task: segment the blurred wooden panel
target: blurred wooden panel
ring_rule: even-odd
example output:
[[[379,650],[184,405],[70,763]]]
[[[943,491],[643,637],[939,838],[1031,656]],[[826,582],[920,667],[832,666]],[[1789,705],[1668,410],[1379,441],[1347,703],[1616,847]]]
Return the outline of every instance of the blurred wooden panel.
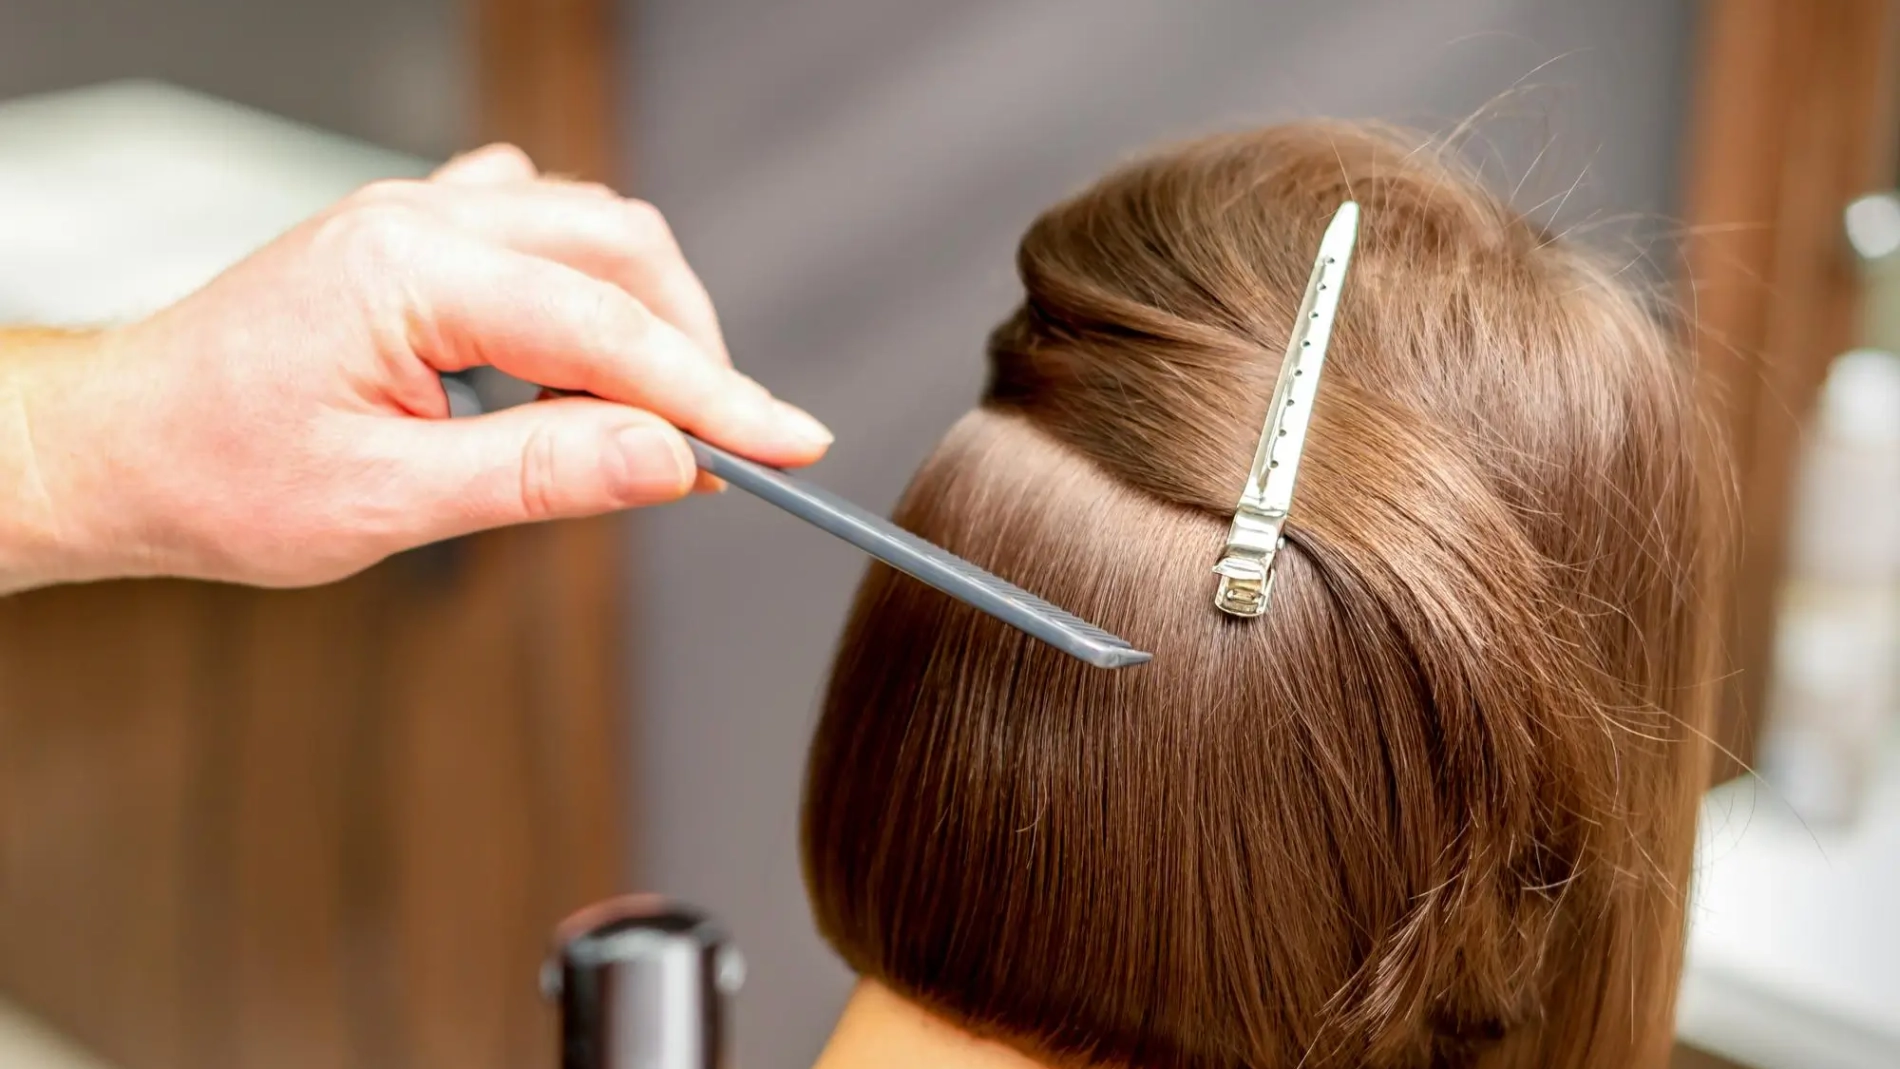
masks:
[[[124,1069],[527,1069],[554,1064],[553,1020],[534,989],[544,938],[556,918],[624,887],[633,868],[623,828],[625,745],[624,524],[605,520],[494,533],[412,553],[345,582],[314,590],[267,592],[185,582],[108,583],[0,598],[0,994]],[[610,34],[607,0],[480,0],[477,10],[484,132],[522,143],[553,171],[608,178]]]
[[[531,764],[534,726],[513,712],[527,696],[524,657],[472,674],[462,668],[466,651],[492,649],[533,638],[515,631],[514,599],[479,599],[461,590],[401,621],[397,644],[415,651],[414,673],[388,680],[401,712],[390,736],[402,778],[383,782],[394,833],[390,862],[405,893],[397,903],[397,955],[407,1000],[434,1011],[417,1015],[409,1044],[422,1065],[478,1065],[500,1053],[511,1059],[533,1059],[525,1041],[529,1022],[509,1009],[529,992],[542,914],[536,889],[512,877],[517,868],[544,864],[537,847],[547,800],[535,796]],[[485,571],[501,563],[482,559],[501,546],[468,545],[472,566]],[[472,946],[465,939],[469,928],[511,935]],[[440,908],[445,900],[464,903],[454,911]]]
[[[1718,737],[1742,763],[1751,760],[1773,640],[1774,607],[1785,558],[1792,484],[1802,429],[1830,360],[1853,344],[1855,277],[1842,229],[1842,211],[1855,195],[1892,186],[1900,121],[1894,89],[1896,5],[1892,0],[1709,0],[1703,8],[1697,87],[1686,162],[1687,296],[1703,385],[1721,412],[1737,467],[1741,544],[1728,655],[1735,670]],[[1738,762],[1718,762],[1718,780],[1739,772]]]
[[[601,669],[617,639],[571,614],[539,532],[494,535],[400,559],[346,583],[310,591],[265,593],[188,583],[113,584],[37,592],[0,603],[0,989],[125,1069],[515,1067],[552,1064],[552,1033],[533,986],[544,933],[558,915],[616,888],[623,856],[609,817],[565,815],[619,805],[614,742],[586,725],[611,723],[612,715],[576,708],[574,695],[611,698],[613,688],[550,683],[584,660]],[[580,652],[549,656],[548,636],[573,641]]]
[[[194,858],[193,785],[202,777],[201,669],[213,655],[204,591],[182,584],[155,582],[128,597],[124,588],[101,585],[0,601],[0,983],[9,995],[109,1056],[156,1069],[189,1066],[189,1023],[180,992],[198,950],[191,937],[190,871]]]
[[[474,0],[479,41],[480,113],[487,138],[512,141],[530,150],[545,170],[604,181],[614,173],[612,122],[614,60],[625,25],[614,17],[621,6],[606,0]]]

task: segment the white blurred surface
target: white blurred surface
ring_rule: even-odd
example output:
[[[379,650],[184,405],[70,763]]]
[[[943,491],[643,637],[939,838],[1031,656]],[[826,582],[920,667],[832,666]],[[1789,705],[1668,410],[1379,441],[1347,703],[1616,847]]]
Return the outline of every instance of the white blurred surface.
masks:
[[[108,1065],[47,1029],[32,1018],[0,1000],[0,1065],[8,1069],[111,1069]]]
[[[60,326],[95,325],[136,318],[184,296],[242,257],[370,179],[425,172],[420,161],[223,101],[152,82],[124,82],[0,103],[0,322]]]
[[[1900,510],[1900,356],[1871,348],[1845,353],[1833,362],[1800,445],[1786,573],[1777,599],[1775,643],[1767,693],[1766,724],[1757,755],[1762,775],[1811,825],[1836,825],[1856,820],[1881,753],[1880,741],[1900,723]]]
[[[1811,828],[1770,789],[1749,777],[1711,791],[1703,806],[1688,962],[1678,1008],[1678,1035],[1691,1044],[1759,1069],[1893,1069],[1900,1064],[1900,747],[1888,746],[1858,823],[1842,829]]]

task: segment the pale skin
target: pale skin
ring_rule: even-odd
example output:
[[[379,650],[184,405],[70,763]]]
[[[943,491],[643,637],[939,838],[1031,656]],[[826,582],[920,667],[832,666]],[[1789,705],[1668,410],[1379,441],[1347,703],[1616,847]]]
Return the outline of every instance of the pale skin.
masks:
[[[1043,1065],[1002,1044],[973,1037],[871,980],[859,981],[814,1069],[890,1069],[893,1065],[913,1069],[1047,1069]]]
[[[498,526],[595,514],[671,501],[702,486],[680,428],[763,462],[792,467],[816,461],[832,439],[820,423],[732,368],[711,302],[657,210],[600,187],[542,177],[519,149],[496,145],[454,160],[429,180],[373,184],[289,233],[178,304],[142,322],[99,332],[0,331],[0,593],[54,583],[140,576],[180,576],[282,588],[341,579],[405,548]],[[587,394],[451,421],[439,374],[487,364],[534,384]]]

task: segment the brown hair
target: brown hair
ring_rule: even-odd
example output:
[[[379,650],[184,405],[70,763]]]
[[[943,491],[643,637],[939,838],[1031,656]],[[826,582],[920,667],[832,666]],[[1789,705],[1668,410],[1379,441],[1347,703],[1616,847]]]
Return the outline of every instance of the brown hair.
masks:
[[[1091,669],[880,566],[867,575],[842,642],[808,766],[802,844],[819,929],[854,968],[965,1027],[1053,1063],[1159,1067],[1615,1067],[1658,1065],[1668,1050],[1712,670],[1707,574],[1717,555],[1709,442],[1680,349],[1614,270],[1526,220],[1442,155],[1367,126],[1303,123],[1198,141],[1121,169],[1034,222],[1017,256],[1027,298],[990,338],[991,385],[921,469],[895,513],[905,526],[1155,651],[1152,664],[1114,672]],[[1267,615],[1253,622],[1225,617],[1211,605],[1217,561],[1320,235],[1335,206],[1350,196],[1365,212]]]

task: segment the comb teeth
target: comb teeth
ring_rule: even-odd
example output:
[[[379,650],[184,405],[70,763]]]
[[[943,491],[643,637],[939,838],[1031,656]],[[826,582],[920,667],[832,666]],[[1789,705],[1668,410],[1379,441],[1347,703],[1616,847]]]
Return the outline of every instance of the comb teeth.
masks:
[[[688,435],[688,440],[700,468],[854,545],[891,566],[1004,622],[1093,665],[1110,669],[1143,663],[1152,657],[1116,635],[1083,620],[977,566],[817,486],[794,479],[780,471],[739,458]]]

